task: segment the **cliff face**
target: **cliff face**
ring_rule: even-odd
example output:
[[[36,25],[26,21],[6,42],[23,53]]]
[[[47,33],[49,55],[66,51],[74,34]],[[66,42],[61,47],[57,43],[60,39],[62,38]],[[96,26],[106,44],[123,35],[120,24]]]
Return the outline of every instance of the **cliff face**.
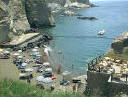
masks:
[[[115,53],[121,54],[125,52],[125,48],[127,48],[128,46],[128,32],[125,32],[116,38],[115,39],[112,43],[111,46],[112,51]]]
[[[22,33],[28,30],[30,30],[30,26],[36,28],[44,26],[51,26],[55,25],[53,17],[52,17],[50,9],[48,8],[46,2],[45,2],[42,0],[1,0],[0,8],[2,20],[0,21],[1,25],[0,42],[4,42],[8,40],[9,39],[8,36],[13,36],[15,34]],[[3,39],[3,36],[7,36],[5,37]]]
[[[26,0],[25,3],[25,8],[27,17],[31,27],[33,28],[37,28],[46,26],[48,27],[51,26],[49,27],[54,26],[55,26],[54,18],[52,17],[51,12],[51,11],[48,7],[47,3],[43,0]]]
[[[24,10],[24,6],[22,4],[22,0],[1,0],[0,11],[1,15],[0,15],[2,19],[1,18],[0,24],[1,28],[0,26],[0,43],[9,41],[13,34],[16,34],[25,32],[25,31],[30,29],[30,27],[28,21],[26,17],[26,14]]]
[[[0,5],[2,5],[2,9],[8,13],[6,16],[8,18],[8,22],[10,26],[10,30],[15,33],[20,33],[30,29],[30,27],[26,17],[26,15],[23,4],[22,5],[22,0],[2,0],[2,4]]]
[[[8,37],[9,28],[9,24],[7,23],[5,15],[9,14],[8,13],[2,9],[0,7],[1,18],[4,20],[0,21],[0,43],[3,42],[9,41],[9,35]]]

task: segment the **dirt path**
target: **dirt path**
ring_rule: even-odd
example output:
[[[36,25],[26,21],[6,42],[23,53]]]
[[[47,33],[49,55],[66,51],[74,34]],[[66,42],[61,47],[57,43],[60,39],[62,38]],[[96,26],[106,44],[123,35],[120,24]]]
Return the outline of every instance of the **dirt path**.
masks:
[[[11,59],[0,59],[0,80],[5,78],[8,79],[18,80],[18,70],[14,64],[13,64]]]

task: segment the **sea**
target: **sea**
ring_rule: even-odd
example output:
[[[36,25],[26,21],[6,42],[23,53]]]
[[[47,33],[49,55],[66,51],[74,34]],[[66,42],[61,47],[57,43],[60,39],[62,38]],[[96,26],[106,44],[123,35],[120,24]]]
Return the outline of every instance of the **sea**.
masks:
[[[79,10],[75,11],[78,13],[84,16],[92,17],[96,17],[98,20],[91,21],[89,20],[81,20],[76,18],[78,17],[74,16],[70,16],[60,17],[59,15],[54,17],[56,22],[56,27],[49,29],[49,32],[53,34],[53,39],[50,43],[49,47],[53,50],[50,54],[50,60],[52,61],[53,65],[57,66],[61,65],[63,69],[63,71],[68,71],[72,72],[76,75],[80,75],[85,74],[88,68],[88,62],[97,57],[108,52],[111,46],[111,44],[115,37],[128,30],[128,1],[122,1],[124,0],[116,1],[110,1],[105,1],[94,2],[92,3],[96,5],[99,7],[86,8]],[[102,30],[104,28],[105,32],[103,36],[98,36],[97,33]]]

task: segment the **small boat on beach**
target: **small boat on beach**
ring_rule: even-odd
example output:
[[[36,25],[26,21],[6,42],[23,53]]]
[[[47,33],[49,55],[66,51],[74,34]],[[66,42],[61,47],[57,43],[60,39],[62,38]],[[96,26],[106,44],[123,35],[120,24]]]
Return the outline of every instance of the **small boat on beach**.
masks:
[[[104,35],[105,30],[104,29],[100,31],[99,30],[98,35]]]

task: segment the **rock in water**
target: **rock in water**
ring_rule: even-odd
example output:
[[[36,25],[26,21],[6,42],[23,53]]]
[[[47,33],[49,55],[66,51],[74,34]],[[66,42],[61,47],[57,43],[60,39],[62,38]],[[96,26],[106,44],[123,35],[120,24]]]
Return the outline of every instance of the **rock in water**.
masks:
[[[123,33],[119,36],[115,38],[111,45],[111,50],[115,53],[119,53],[119,54],[123,53],[126,47],[128,47],[128,32],[125,32]]]
[[[85,4],[90,5],[90,4],[89,0],[77,0],[77,2]]]
[[[97,18],[95,17],[89,17],[79,16],[76,18],[84,20],[97,20]]]
[[[46,0],[26,0],[25,3],[25,8],[27,17],[31,27],[34,28],[38,28],[46,26],[46,27],[50,27],[55,26],[55,24],[53,16],[52,16],[50,8],[48,8],[48,6],[46,2],[44,1]]]

